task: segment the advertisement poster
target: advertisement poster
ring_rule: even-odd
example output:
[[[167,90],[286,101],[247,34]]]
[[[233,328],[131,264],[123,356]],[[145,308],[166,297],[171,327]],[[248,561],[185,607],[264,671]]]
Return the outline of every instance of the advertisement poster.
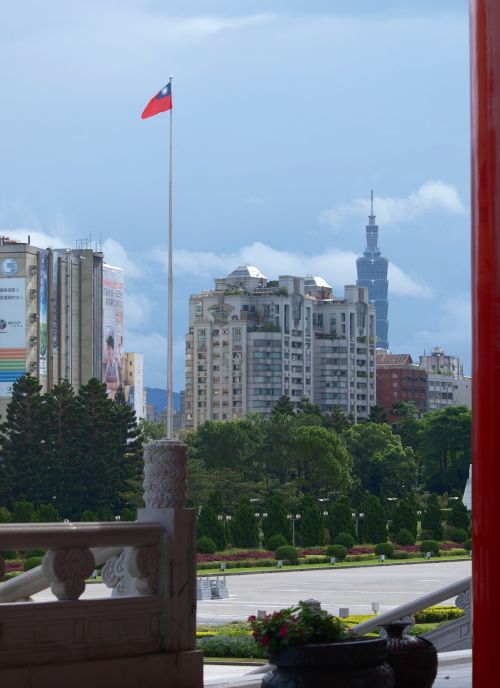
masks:
[[[113,399],[119,386],[123,384],[124,344],[124,270],[104,264],[103,269],[103,331],[104,335],[103,350],[103,381],[107,388],[108,396]]]
[[[59,290],[58,286],[59,274],[59,255],[56,251],[52,251],[52,285],[51,308],[52,328],[51,326],[52,334],[52,350],[54,354],[57,354],[59,349],[59,331],[60,327],[59,318]]]
[[[47,375],[47,359],[48,337],[48,255],[46,250],[40,250],[39,255],[39,322],[39,371],[40,375]]]
[[[25,278],[11,277],[0,277],[0,397],[11,397],[13,383],[26,372],[25,323]]]

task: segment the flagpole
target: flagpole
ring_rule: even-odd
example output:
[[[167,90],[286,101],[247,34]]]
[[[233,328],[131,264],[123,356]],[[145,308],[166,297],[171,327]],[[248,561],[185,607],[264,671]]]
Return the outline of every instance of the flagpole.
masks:
[[[173,108],[170,109],[169,132],[169,200],[168,223],[168,288],[167,311],[167,407],[166,437],[171,440],[173,437],[173,332],[173,267],[172,263],[173,237],[172,206],[172,118]],[[172,81],[172,75],[169,80],[171,93]]]

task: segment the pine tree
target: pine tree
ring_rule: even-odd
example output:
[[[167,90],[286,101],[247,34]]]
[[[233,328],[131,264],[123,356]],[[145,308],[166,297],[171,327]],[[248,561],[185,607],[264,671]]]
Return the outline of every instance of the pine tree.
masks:
[[[21,500],[13,503],[12,512],[12,523],[33,523],[37,521],[37,515],[33,503],[29,501],[25,500]]]
[[[428,499],[422,517],[421,524],[422,530],[427,530],[432,531],[435,540],[441,541],[443,537],[443,531],[442,514],[437,495],[431,494]]]
[[[51,502],[46,504],[40,504],[37,510],[36,515],[36,520],[41,523],[45,523],[58,522],[63,521],[58,511],[55,506]]]
[[[67,380],[63,380],[50,391],[45,397],[47,408],[47,431],[49,436],[48,449],[51,479],[51,498],[59,510],[65,515],[74,514],[72,500],[74,485],[71,478],[72,470],[72,465],[78,452],[76,439],[78,426],[80,421],[77,410],[76,398],[72,387]]]
[[[118,498],[119,487],[123,482],[120,474],[119,453],[117,449],[117,439],[118,431],[114,424],[115,420],[113,402],[108,398],[106,388],[99,380],[94,378],[80,388],[76,400],[79,422],[76,433],[76,447],[75,456],[68,469],[67,476],[72,486],[72,518],[78,518],[83,511],[90,510],[96,513],[105,509],[114,509]]]
[[[342,496],[337,499],[330,502],[329,507],[328,526],[330,538],[330,542],[333,542],[335,538],[339,533],[344,532],[348,533],[355,537],[355,529],[352,516],[352,510],[347,497]]]
[[[207,537],[213,540],[218,551],[224,550],[226,543],[225,529],[223,524],[218,520],[216,512],[209,506],[207,505],[201,508],[198,518],[197,527],[197,537],[199,541],[203,537]]]
[[[377,496],[371,495],[365,499],[364,508],[364,526],[363,531],[365,543],[377,544],[387,541],[387,512]]]
[[[9,506],[15,501],[26,499],[33,502],[46,501],[51,498],[50,472],[47,468],[47,447],[46,406],[40,393],[41,387],[35,378],[28,374],[14,382],[12,397],[7,407],[5,422],[0,425],[0,453],[4,459],[0,477],[0,501]]]
[[[340,435],[344,435],[349,429],[353,423],[352,414],[347,415],[342,412],[338,406],[333,406],[332,408],[331,415],[324,419],[325,426],[330,428],[334,430]]]
[[[243,499],[236,507],[234,516],[231,523],[231,536],[232,544],[237,547],[248,548],[255,548],[259,546],[259,536],[257,523],[254,511],[249,501]]]
[[[287,395],[281,395],[276,402],[273,408],[271,416],[273,417],[280,414],[283,415],[295,415],[295,412],[293,404],[290,399]]]
[[[280,495],[271,495],[266,502],[266,509],[267,517],[263,519],[262,526],[264,537],[266,541],[274,535],[282,535],[289,544],[292,540],[292,536],[290,520],[287,517],[287,512],[285,503],[283,499]]]
[[[207,506],[210,506],[217,515],[224,515],[224,504],[223,499],[222,492],[219,488],[210,493],[207,502]]]
[[[383,405],[377,403],[371,407],[369,415],[367,421],[375,423],[388,423],[388,419],[386,411]]]
[[[463,503],[461,499],[453,499],[451,505],[451,512],[448,518],[448,524],[453,526],[456,528],[464,529],[469,533],[470,527],[470,518],[467,509]]]
[[[413,504],[406,500],[400,500],[394,512],[391,527],[391,532],[396,536],[403,529],[407,529],[416,539],[417,531],[417,515],[416,510]]]
[[[324,544],[324,526],[322,512],[317,500],[311,496],[306,496],[302,502],[301,507],[301,516],[299,533],[301,543],[303,547],[309,547],[320,546]]]
[[[121,494],[130,484],[130,480],[142,480],[143,476],[142,443],[142,436],[137,422],[134,408],[127,404],[122,386],[120,385],[113,400],[113,426],[116,436],[115,443],[116,456],[118,467],[118,474],[117,495]],[[120,505],[115,501],[116,509]]]

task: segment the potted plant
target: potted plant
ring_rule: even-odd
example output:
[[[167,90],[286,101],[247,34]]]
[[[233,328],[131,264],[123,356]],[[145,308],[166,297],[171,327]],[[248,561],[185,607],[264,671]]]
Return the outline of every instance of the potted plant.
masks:
[[[262,646],[274,668],[265,675],[261,683],[262,688],[332,688],[364,688],[393,688],[395,682],[393,670],[385,661],[387,654],[386,639],[352,638],[346,624],[340,619],[321,609],[320,603],[314,600],[300,601],[297,606],[280,610],[262,618],[249,617],[254,639]]]

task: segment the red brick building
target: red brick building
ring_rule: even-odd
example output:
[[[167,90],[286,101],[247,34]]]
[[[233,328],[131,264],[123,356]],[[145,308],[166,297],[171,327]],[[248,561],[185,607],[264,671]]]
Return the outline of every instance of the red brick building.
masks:
[[[427,372],[413,363],[410,354],[396,354],[376,353],[376,391],[377,403],[384,407],[391,423],[397,418],[392,413],[392,406],[395,401],[414,402],[420,413],[425,413],[427,409]]]

